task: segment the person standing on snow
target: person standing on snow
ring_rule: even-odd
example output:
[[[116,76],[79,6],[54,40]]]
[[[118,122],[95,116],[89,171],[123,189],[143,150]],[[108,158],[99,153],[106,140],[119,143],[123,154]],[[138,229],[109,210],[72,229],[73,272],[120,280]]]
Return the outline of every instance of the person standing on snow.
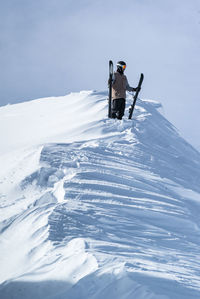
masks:
[[[126,68],[126,63],[123,61],[119,61],[117,64],[117,71],[113,74],[112,85],[112,118],[116,118],[121,120],[124,114],[125,109],[126,97],[126,90],[131,91],[137,91],[137,88],[130,87],[127,78],[124,74],[124,72]]]

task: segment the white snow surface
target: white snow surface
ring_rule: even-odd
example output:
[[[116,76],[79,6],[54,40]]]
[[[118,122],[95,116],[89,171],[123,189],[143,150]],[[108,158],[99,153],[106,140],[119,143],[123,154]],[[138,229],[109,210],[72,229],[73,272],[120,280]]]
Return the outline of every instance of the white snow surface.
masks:
[[[128,106],[132,99],[129,94],[127,101],[126,115],[122,121],[107,118],[107,92],[83,91],[60,97],[45,98],[0,108],[0,232],[0,299],[83,299],[87,298],[96,299],[168,299],[185,299],[200,298],[200,153],[184,140],[173,126],[160,112],[161,104],[151,100],[138,100],[133,116],[133,120],[127,120]]]

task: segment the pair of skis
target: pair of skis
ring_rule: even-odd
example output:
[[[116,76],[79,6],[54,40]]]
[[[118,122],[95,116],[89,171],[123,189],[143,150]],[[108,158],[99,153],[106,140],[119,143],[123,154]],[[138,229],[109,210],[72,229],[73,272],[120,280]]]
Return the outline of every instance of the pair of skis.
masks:
[[[109,98],[108,113],[108,117],[111,118],[112,118],[112,88],[113,70],[113,63],[110,59],[109,64]],[[133,97],[133,103],[130,108],[129,111],[129,115],[128,119],[131,119],[135,106],[138,96],[144,77],[143,73],[141,73],[139,83],[138,82],[137,90]]]

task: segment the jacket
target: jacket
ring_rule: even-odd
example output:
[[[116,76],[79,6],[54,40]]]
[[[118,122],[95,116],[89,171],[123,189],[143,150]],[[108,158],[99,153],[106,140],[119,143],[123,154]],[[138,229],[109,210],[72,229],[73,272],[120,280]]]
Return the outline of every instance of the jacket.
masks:
[[[129,86],[129,84],[127,78],[124,74],[120,74],[119,72],[115,72],[113,76],[112,87],[112,99],[126,98],[126,90],[130,91],[134,91],[134,88]]]

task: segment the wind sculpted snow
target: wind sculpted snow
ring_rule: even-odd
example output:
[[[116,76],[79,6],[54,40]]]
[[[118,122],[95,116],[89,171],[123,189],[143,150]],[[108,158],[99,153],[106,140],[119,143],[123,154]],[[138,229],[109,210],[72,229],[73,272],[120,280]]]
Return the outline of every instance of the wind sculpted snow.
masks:
[[[0,247],[1,265],[1,275],[0,298],[38,298],[69,299],[82,298],[100,299],[104,298],[129,299],[177,299],[200,298],[200,248],[200,154],[181,137],[173,126],[160,112],[161,105],[155,101],[145,100],[138,100],[131,122],[126,116],[123,121],[107,119],[107,108],[106,93],[90,92],[82,92],[58,98],[43,99],[27,103],[0,108],[3,126],[9,125],[13,118],[15,135],[13,141],[4,136],[4,144],[1,157],[4,170],[1,175],[1,243]]]

